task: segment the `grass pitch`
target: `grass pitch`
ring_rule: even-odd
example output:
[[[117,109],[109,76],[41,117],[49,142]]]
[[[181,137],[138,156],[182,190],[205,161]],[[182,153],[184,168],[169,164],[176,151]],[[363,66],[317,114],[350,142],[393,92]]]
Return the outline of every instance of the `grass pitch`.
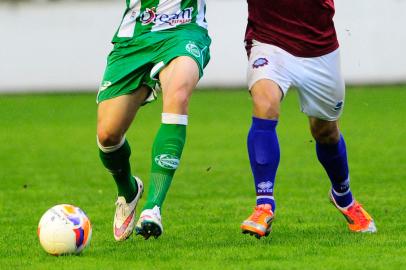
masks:
[[[96,103],[94,95],[82,94],[0,96],[0,227],[0,269],[285,269],[406,269],[406,223],[404,218],[406,181],[406,126],[405,87],[361,87],[349,89],[341,125],[347,143],[353,192],[357,198],[375,218],[379,232],[373,236],[348,233],[344,219],[328,202],[327,194],[329,182],[316,157],[306,118],[299,110],[297,92],[291,91],[283,103],[281,120],[278,131],[281,147],[281,162],[276,181],[277,214],[271,237],[259,240],[240,233],[239,225],[251,212],[255,199],[246,150],[246,136],[250,123],[251,102],[247,91],[197,91],[192,98],[187,141],[181,165],[177,172],[163,209],[164,234],[158,239],[145,240],[134,236],[122,243],[115,243],[112,233],[112,222],[116,192],[114,182],[99,161],[95,138]],[[86,211],[93,224],[93,236],[90,247],[79,256],[52,257],[46,254],[40,247],[36,233],[38,221],[47,208],[60,203],[71,203],[79,206]],[[148,173],[150,165],[150,149],[154,135],[160,124],[160,101],[142,108],[128,135],[133,151],[132,159],[133,171],[142,178],[148,187]]]

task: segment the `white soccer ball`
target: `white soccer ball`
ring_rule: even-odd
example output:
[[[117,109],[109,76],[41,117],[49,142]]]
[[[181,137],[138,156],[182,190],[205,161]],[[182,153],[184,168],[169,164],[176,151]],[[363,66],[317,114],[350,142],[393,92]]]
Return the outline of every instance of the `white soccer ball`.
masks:
[[[89,219],[83,211],[78,207],[67,204],[61,204],[53,207],[46,211],[39,221],[38,230],[37,231],[40,243],[46,252],[53,255],[76,254],[80,253],[89,243],[92,235],[92,227]]]

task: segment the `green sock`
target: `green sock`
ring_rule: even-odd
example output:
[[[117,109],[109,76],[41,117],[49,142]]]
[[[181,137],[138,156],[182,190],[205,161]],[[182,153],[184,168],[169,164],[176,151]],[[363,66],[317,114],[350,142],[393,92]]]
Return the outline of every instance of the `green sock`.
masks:
[[[106,153],[99,149],[99,155],[102,162],[105,167],[109,170],[113,177],[116,183],[118,191],[118,196],[122,196],[125,198],[127,203],[131,202],[135,197],[138,191],[138,188],[131,174],[131,169],[130,165],[129,158],[131,154],[131,149],[126,139],[124,143],[118,150],[111,152]]]
[[[186,133],[186,125],[176,124],[162,124],[156,136],[152,150],[152,163],[148,197],[144,209],[151,209],[156,205],[161,207],[171,183],[177,167],[178,167],[185,141]]]

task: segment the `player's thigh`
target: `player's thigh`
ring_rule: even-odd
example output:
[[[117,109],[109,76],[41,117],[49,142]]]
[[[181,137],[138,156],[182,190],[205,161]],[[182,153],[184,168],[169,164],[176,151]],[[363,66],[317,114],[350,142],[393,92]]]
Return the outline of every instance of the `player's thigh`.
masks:
[[[145,86],[141,86],[140,88],[130,94],[123,95],[102,101],[98,104],[97,119],[97,132],[99,140],[104,146],[108,146],[113,145],[119,142],[131,124],[139,108],[144,102],[150,91],[149,87]]]
[[[163,112],[182,114],[187,114],[188,103],[192,92],[199,80],[199,69],[195,60],[188,56],[181,56],[172,60],[159,74],[162,89],[163,101]]]
[[[288,67],[292,65],[293,57],[285,51],[275,46],[259,42],[254,40],[252,43],[247,46],[247,52],[249,56],[247,71],[247,76],[248,88],[250,91],[253,98],[253,115],[260,118],[272,119],[276,119],[279,117],[280,107],[280,103],[282,99],[287,92],[292,82],[291,74]]]
[[[286,94],[292,82],[291,75],[288,68],[286,68],[293,64],[291,63],[294,58],[282,49],[269,44],[259,42],[254,40],[247,47],[247,52],[249,56],[247,70],[247,77],[248,89],[251,90],[256,83],[261,80],[270,80],[276,83],[279,87],[284,95]]]
[[[297,83],[301,105],[301,110],[310,117],[328,121],[336,121],[341,115],[344,107],[345,91],[345,83],[341,71],[339,50],[337,50],[324,56],[308,59],[304,63],[304,67],[306,71],[305,75]]]
[[[203,75],[203,71],[210,59],[210,53],[209,48],[211,41],[206,32],[196,29],[196,31],[184,30],[179,30],[168,37],[160,48],[161,52],[156,60],[157,64],[153,68],[151,73],[155,79],[159,79],[163,94],[163,108],[164,112],[186,114],[190,96],[198,81]]]

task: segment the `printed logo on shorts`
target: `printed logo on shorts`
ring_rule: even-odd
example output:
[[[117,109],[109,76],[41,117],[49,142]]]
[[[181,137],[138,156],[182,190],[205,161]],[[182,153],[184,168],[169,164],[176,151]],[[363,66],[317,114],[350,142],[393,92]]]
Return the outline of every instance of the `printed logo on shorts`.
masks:
[[[174,170],[178,167],[180,162],[179,158],[173,155],[167,154],[163,154],[156,156],[154,159],[156,164],[163,168],[168,169]]]
[[[142,24],[143,25],[147,25],[152,23],[155,24],[159,25],[164,24],[168,24],[171,26],[176,26],[182,24],[190,23],[192,21],[193,7],[186,8],[177,12],[172,14],[164,13],[156,13],[156,7],[151,7],[153,8],[146,8],[146,9],[140,16],[140,20]]]
[[[257,192],[260,193],[272,193],[273,191],[272,186],[273,188],[273,183],[270,181],[265,181],[267,182],[263,181],[265,182],[260,182],[257,186],[258,188]]]
[[[256,68],[262,67],[268,65],[269,62],[268,61],[266,58],[261,57],[261,58],[256,59],[253,64],[252,67],[253,68],[255,69]]]
[[[112,82],[108,81],[103,81],[99,89],[99,91],[103,91],[107,89],[108,87],[112,85]]]
[[[190,41],[186,46],[187,47],[185,47],[187,51],[196,57],[199,58],[201,55],[200,51],[197,45],[194,43]]]
[[[341,109],[343,106],[343,101],[339,101],[335,106],[333,109],[333,111],[337,111]]]

